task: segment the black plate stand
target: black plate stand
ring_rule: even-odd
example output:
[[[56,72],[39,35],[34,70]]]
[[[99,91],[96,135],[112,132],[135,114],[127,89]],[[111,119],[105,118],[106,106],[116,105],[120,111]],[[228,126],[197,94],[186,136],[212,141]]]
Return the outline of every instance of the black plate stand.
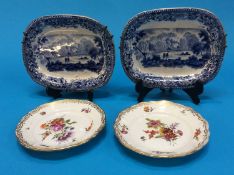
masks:
[[[62,90],[58,90],[47,87],[46,90],[46,94],[49,96],[53,97],[55,99],[62,97]],[[93,91],[87,91],[87,98],[89,101],[93,101]]]
[[[93,91],[87,91],[87,96],[88,100],[92,102],[93,100]]]
[[[200,102],[200,100],[199,95],[203,93],[204,87],[204,85],[200,82],[196,82],[192,88],[181,89],[188,94],[188,95],[192,100],[194,104],[199,104]],[[152,90],[155,88],[149,88],[144,86],[142,81],[138,81],[135,86],[136,93],[137,91],[139,95],[138,96],[137,100],[138,102],[142,102],[147,94]],[[172,92],[173,89],[162,89],[161,87],[161,91],[166,92],[166,91],[171,92]]]

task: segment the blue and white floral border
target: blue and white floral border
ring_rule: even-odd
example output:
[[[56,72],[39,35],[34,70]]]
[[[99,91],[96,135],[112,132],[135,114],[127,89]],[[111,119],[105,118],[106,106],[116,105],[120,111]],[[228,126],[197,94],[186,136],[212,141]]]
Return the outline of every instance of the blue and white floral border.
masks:
[[[56,15],[44,16],[34,20],[29,25],[24,33],[24,36],[22,44],[23,56],[23,60],[26,67],[27,71],[33,80],[38,83],[46,87],[49,87],[54,89],[72,91],[87,91],[95,89],[104,85],[107,83],[111,76],[114,68],[115,62],[115,53],[113,41],[113,37],[107,29],[107,27],[101,24],[97,21],[93,19],[84,16],[63,14],[61,15]],[[104,73],[100,75],[96,78],[84,80],[76,80],[71,82],[67,82],[67,80],[63,78],[59,78],[51,77],[37,71],[38,66],[36,62],[36,58],[34,57],[32,48],[31,43],[36,36],[42,31],[44,27],[49,25],[55,27],[75,27],[79,26],[87,29],[95,33],[100,35],[102,40],[103,40],[104,54],[105,55],[104,68],[105,69]]]
[[[132,81],[136,82],[142,80],[145,86],[151,88],[189,88],[193,87],[196,82],[199,81],[204,84],[211,80],[215,78],[221,66],[226,46],[226,35],[223,28],[221,23],[217,17],[212,13],[208,11],[203,9],[193,8],[166,8],[164,9],[158,9],[147,11],[140,13],[132,18],[125,27],[121,37],[120,49],[121,55],[121,61],[125,72]],[[154,76],[149,74],[136,71],[132,69],[133,64],[132,59],[126,52],[127,41],[133,37],[136,30],[141,25],[146,23],[151,20],[158,21],[175,21],[176,19],[193,20],[197,20],[203,24],[208,27],[208,32],[210,35],[212,45],[216,48],[217,53],[214,55],[212,57],[205,68],[203,69],[201,74],[197,74],[184,76],[174,76],[170,77]]]

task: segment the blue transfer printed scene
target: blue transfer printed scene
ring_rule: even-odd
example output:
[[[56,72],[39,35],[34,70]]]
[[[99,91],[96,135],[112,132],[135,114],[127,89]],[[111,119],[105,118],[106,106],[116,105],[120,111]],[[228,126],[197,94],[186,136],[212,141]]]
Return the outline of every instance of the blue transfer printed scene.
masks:
[[[79,71],[88,70],[92,72],[99,73],[102,69],[104,62],[104,57],[102,41],[100,37],[94,35],[74,33],[68,31],[58,32],[59,31],[49,32],[46,34],[42,35],[37,38],[37,43],[34,48],[34,53],[38,59],[40,64],[45,66],[49,72],[63,71]]]
[[[200,68],[204,67],[206,63],[211,56],[210,40],[207,32],[203,29],[197,29],[189,28],[191,29],[183,28],[174,28],[170,29],[164,28],[152,28],[140,30],[136,32],[134,37],[130,41],[133,48],[133,53],[132,53],[135,57],[141,64],[144,68],[151,67],[158,67],[162,66],[167,67],[180,67],[187,66],[193,68]]]

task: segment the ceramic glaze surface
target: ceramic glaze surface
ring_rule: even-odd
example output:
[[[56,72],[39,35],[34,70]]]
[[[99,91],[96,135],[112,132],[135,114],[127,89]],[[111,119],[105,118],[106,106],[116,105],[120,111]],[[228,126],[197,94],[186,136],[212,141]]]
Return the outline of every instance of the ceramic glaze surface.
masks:
[[[122,35],[121,44],[121,54],[123,66],[128,76],[134,81],[143,80],[144,84],[149,87],[175,87],[182,88],[191,87],[197,80],[205,83],[215,76],[220,66],[224,52],[225,46],[225,35],[222,27],[219,21],[214,15],[207,11],[199,9],[191,9],[166,9],[147,11],[138,15],[129,21]]]
[[[24,59],[28,72],[35,81],[47,87],[58,89],[74,90],[76,91],[93,89],[101,86],[106,83],[112,74],[114,63],[114,51],[112,37],[105,27],[99,23],[91,19],[86,17],[67,15],[57,15],[55,16],[48,16],[40,18],[32,22],[26,31],[23,43]]]
[[[156,157],[163,157],[167,158],[184,156],[192,153],[202,148],[208,142],[209,136],[209,132],[208,123],[197,113],[190,108],[171,102],[167,101],[161,101],[157,102],[144,102],[127,109],[120,113],[118,117],[114,126],[115,128],[116,135],[122,144],[128,148],[136,152],[147,156]]]
[[[102,110],[97,106],[91,102],[86,101],[72,100],[62,100],[43,105],[36,109],[32,111],[24,117],[18,125],[16,131],[16,135],[22,145],[29,149],[43,151],[51,151],[67,149],[73,147],[80,145],[88,141],[97,135],[99,131],[101,131],[104,126],[105,122],[105,116]]]

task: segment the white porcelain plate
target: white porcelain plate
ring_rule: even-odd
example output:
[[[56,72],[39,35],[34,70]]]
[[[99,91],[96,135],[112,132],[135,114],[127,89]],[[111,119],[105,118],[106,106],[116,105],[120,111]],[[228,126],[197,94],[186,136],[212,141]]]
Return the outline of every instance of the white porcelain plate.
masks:
[[[87,17],[75,15],[52,15],[50,16],[44,16],[35,20],[29,25],[24,34],[23,45],[23,56],[25,65],[29,74],[33,80],[46,87],[49,87],[55,89],[76,91],[91,90],[102,86],[108,81],[112,73],[115,61],[114,50],[114,46],[111,35],[106,26],[104,26],[95,20]]]
[[[123,145],[131,150],[144,155],[152,157],[161,158],[167,158],[180,157],[188,155],[193,153],[199,150],[208,143],[209,137],[209,130],[207,121],[192,109],[172,102],[166,101],[159,101],[157,102],[143,102],[129,108],[120,113],[115,123],[114,127],[116,135],[119,140]]]
[[[105,124],[105,115],[102,109],[93,103],[88,101],[82,100],[61,100],[42,105],[30,112],[21,120],[16,129],[16,135],[20,143],[26,148],[38,151],[51,151],[62,150],[78,146],[87,142],[91,139],[95,137],[103,128]]]
[[[152,88],[158,87],[163,88],[190,88],[198,81],[204,84],[215,77],[221,65],[226,45],[225,35],[224,30],[220,22],[216,16],[207,10],[191,8],[177,8],[173,9],[161,9],[142,12],[131,19],[126,26],[122,34],[121,41],[121,54],[122,64],[127,75],[134,81],[142,80],[145,86]]]

